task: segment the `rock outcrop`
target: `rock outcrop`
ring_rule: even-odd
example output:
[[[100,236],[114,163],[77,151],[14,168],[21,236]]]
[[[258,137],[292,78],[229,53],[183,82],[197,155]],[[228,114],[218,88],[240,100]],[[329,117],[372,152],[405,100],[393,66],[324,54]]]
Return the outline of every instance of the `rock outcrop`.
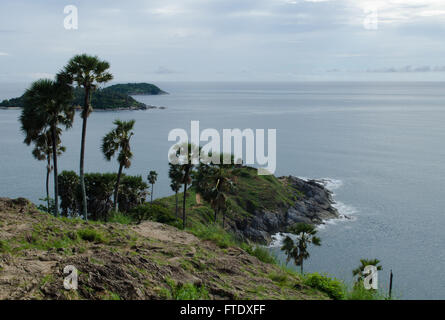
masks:
[[[326,220],[339,218],[339,214],[337,210],[333,205],[332,192],[325,188],[321,181],[313,180],[305,180],[292,176],[279,178],[280,180],[289,184],[295,192],[296,201],[292,205],[280,207],[274,211],[268,210],[256,210],[253,215],[241,221],[236,221],[232,226],[235,233],[242,237],[258,243],[267,244],[272,240],[272,235],[278,232],[285,232],[288,227],[296,223],[321,224]]]

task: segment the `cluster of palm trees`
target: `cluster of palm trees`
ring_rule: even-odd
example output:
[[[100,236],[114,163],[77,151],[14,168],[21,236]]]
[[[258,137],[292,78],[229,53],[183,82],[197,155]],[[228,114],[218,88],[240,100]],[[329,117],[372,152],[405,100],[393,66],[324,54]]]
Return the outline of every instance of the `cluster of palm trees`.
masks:
[[[54,215],[59,216],[58,203],[58,184],[57,179],[58,175],[57,158],[65,149],[61,145],[62,128],[67,129],[72,127],[74,119],[75,109],[72,103],[74,86],[83,87],[85,95],[81,116],[83,120],[80,159],[80,180],[82,195],[82,209],[83,217],[87,219],[87,206],[84,176],[84,169],[85,147],[88,118],[93,109],[90,102],[92,92],[102,84],[114,79],[112,74],[108,71],[110,67],[109,63],[101,60],[96,56],[83,54],[74,56],[56,76],[55,80],[47,79],[42,79],[35,81],[25,93],[25,102],[20,119],[22,127],[21,128],[25,136],[24,142],[28,145],[34,144],[33,154],[36,159],[47,162],[47,199],[49,208],[49,194],[48,185],[50,172],[53,171],[54,179]]]
[[[225,217],[228,207],[228,194],[235,190],[233,181],[235,164],[233,155],[227,155],[221,154],[215,156],[220,158],[219,164],[211,161],[214,158],[210,153],[205,159],[201,158],[197,165],[195,160],[202,156],[202,151],[201,147],[189,143],[181,145],[177,145],[176,153],[170,155],[169,174],[171,181],[170,187],[175,192],[176,212],[176,217],[178,217],[178,193],[183,185],[182,212],[183,229],[187,224],[186,207],[186,203],[188,186],[193,185],[197,193],[200,194],[205,201],[209,202],[214,212],[214,222],[216,223],[218,213],[223,212],[223,228],[225,221]],[[224,157],[231,159],[230,164],[223,164]],[[180,159],[179,164],[172,160],[173,156]]]

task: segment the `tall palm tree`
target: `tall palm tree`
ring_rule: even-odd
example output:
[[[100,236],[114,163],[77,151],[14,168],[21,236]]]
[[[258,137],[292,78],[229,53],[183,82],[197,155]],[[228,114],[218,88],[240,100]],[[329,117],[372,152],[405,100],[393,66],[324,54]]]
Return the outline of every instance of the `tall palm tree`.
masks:
[[[120,151],[117,159],[119,163],[119,168],[117,176],[117,180],[115,185],[114,194],[114,199],[113,206],[115,211],[119,210],[118,209],[118,192],[123,169],[124,168],[129,168],[131,165],[131,159],[133,155],[131,151],[130,144],[130,139],[134,134],[133,130],[135,122],[135,120],[125,121],[115,120],[113,123],[117,126],[112,130],[103,138],[102,145],[102,151],[106,159],[106,160],[110,161],[117,151],[121,150]]]
[[[283,240],[283,245],[281,249],[286,252],[287,258],[287,262],[289,262],[291,258],[294,260],[296,266],[300,266],[301,270],[301,273],[303,273],[303,262],[310,257],[308,250],[309,243],[317,246],[321,246],[321,239],[316,236],[317,232],[316,228],[312,225],[307,224],[303,223],[298,223],[289,228],[289,232],[297,236],[295,244],[293,239],[288,236]]]
[[[352,271],[354,277],[357,277],[356,281],[356,285],[357,284],[364,280],[364,275],[363,273],[367,265],[368,266],[374,266],[376,267],[378,271],[382,270],[382,266],[380,265],[379,265],[381,261],[377,259],[360,259],[360,264],[357,268]]]
[[[171,189],[175,192],[175,203],[176,203],[175,207],[176,217],[178,217],[178,193],[180,189],[183,179],[181,169],[179,165],[175,165],[170,163],[169,166],[169,176],[171,180],[171,184],[170,185]]]
[[[188,143],[176,146],[176,154],[170,154],[169,157],[175,156],[179,160],[177,164],[178,164],[181,172],[182,178],[182,184],[184,185],[183,200],[183,228],[186,229],[186,206],[187,190],[187,186],[191,184],[192,181],[191,176],[192,173],[199,160],[200,151],[200,147],[194,145],[194,144]],[[171,158],[169,163],[172,163]]]
[[[157,173],[156,171],[150,171],[148,176],[147,178],[148,182],[152,185],[151,196],[151,203],[153,203],[153,202],[154,184],[156,183],[158,174]]]
[[[34,141],[38,141],[41,136],[49,133],[52,146],[51,148],[54,172],[54,198],[55,202],[54,215],[58,217],[58,164],[57,160],[58,152],[58,145],[60,141],[61,130],[58,125],[64,126],[67,129],[71,127],[74,119],[74,110],[70,103],[72,99],[72,90],[67,84],[60,81],[55,81],[47,79],[42,79],[33,83],[29,89],[25,92],[24,99],[24,107],[21,114],[20,119],[22,126],[22,130],[25,134],[25,138],[24,142],[29,145]]]
[[[87,120],[93,109],[90,103],[92,93],[99,85],[107,82],[113,80],[113,75],[107,71],[111,66],[108,62],[100,60],[97,56],[92,56],[85,54],[81,54],[73,57],[58,76],[60,78],[70,82],[71,84],[76,83],[78,87],[83,87],[85,92],[83,109],[81,115],[83,120],[82,129],[80,160],[80,175],[79,173],[82,196],[82,211],[85,218],[87,221],[87,202],[84,177],[84,169],[85,147],[87,124]]]

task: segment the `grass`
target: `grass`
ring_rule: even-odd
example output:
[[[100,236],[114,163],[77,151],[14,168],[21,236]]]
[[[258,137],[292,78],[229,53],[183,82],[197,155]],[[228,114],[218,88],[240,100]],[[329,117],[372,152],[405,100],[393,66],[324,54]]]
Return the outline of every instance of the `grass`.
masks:
[[[217,244],[221,248],[227,248],[233,246],[237,246],[237,242],[234,236],[230,233],[224,230],[221,226],[215,224],[205,225],[197,223],[187,230],[199,238],[203,240],[207,240],[212,241]]]
[[[100,232],[94,229],[90,228],[84,228],[86,229],[81,229],[77,231],[78,236],[83,240],[90,242],[102,243],[106,243],[107,241],[104,235]]]
[[[123,213],[119,212],[114,212],[111,216],[109,220],[109,222],[113,223],[117,223],[121,224],[128,225],[132,224],[134,221],[131,217]]]
[[[209,300],[209,294],[205,286],[197,286],[193,284],[189,283],[185,284],[178,284],[173,280],[169,278],[166,278],[166,284],[170,287],[170,291],[163,291],[167,299],[180,300]]]
[[[273,264],[277,264],[277,260],[276,259],[270,252],[267,248],[260,246],[258,246],[250,252],[249,253],[254,256],[258,258],[261,261],[265,263]]]

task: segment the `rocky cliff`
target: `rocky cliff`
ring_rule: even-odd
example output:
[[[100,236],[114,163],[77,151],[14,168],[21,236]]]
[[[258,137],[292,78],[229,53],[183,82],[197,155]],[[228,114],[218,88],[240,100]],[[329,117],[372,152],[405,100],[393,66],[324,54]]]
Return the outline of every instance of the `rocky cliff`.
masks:
[[[239,235],[255,242],[266,244],[271,241],[271,236],[278,232],[285,232],[288,227],[296,223],[321,224],[326,220],[339,218],[339,214],[336,208],[333,207],[334,202],[332,198],[332,193],[327,189],[323,185],[320,181],[312,180],[307,181],[293,176],[279,178],[280,182],[287,186],[294,195],[294,200],[290,203],[283,203],[277,199],[277,206],[273,209],[256,209],[253,214],[241,220],[235,221],[231,225],[234,231]]]

